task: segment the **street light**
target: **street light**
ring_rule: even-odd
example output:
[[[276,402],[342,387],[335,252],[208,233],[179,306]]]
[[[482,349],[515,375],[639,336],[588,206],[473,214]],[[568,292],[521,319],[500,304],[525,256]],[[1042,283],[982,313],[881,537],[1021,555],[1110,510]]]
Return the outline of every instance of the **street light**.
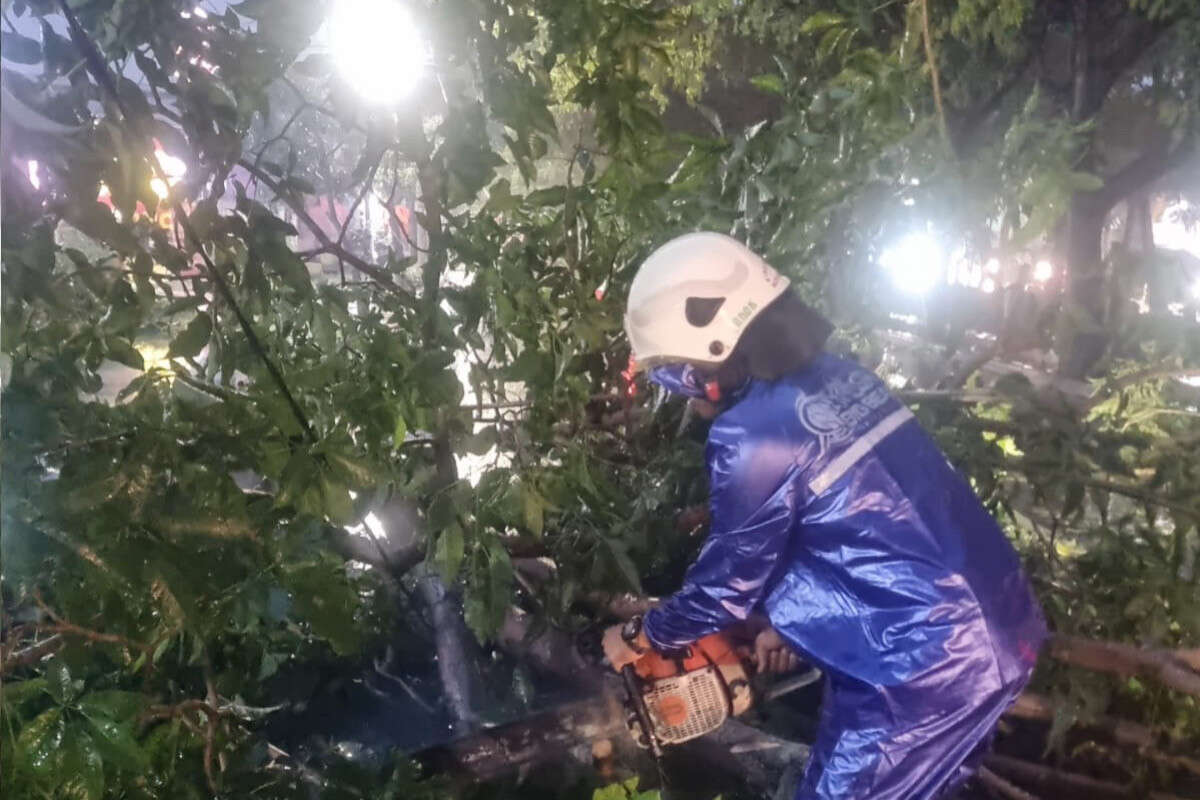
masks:
[[[333,60],[339,71],[364,99],[373,104],[388,105],[396,102],[408,94],[424,65],[426,46],[420,37],[406,8],[394,0],[337,0],[328,23],[329,47]]]
[[[1038,261],[1035,265],[1033,272],[1033,277],[1036,282],[1044,283],[1052,277],[1054,272],[1052,264],[1047,260],[1043,259]]]
[[[942,248],[933,236],[924,232],[915,232],[907,235],[894,245],[885,249],[880,256],[879,262],[889,274],[895,287],[903,293],[920,296],[929,292],[943,277],[945,256]]]

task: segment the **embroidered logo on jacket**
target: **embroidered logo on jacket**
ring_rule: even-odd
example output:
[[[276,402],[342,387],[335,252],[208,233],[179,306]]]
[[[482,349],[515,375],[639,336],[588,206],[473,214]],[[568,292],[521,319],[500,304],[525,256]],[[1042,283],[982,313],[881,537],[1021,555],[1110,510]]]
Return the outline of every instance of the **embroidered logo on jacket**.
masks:
[[[888,403],[890,397],[885,388],[869,373],[863,370],[853,370],[847,376],[830,378],[820,392],[800,396],[796,403],[797,415],[806,430],[818,437],[822,450],[831,445],[839,444],[861,434],[878,419],[880,409]]]

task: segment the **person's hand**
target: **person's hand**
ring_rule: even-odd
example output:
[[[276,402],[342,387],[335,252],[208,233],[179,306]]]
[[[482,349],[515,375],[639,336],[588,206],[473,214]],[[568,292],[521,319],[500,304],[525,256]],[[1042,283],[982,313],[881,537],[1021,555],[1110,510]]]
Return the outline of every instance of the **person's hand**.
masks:
[[[781,673],[793,671],[800,666],[801,660],[782,638],[774,628],[767,627],[755,636],[753,658],[759,672],[768,673]]]
[[[615,625],[606,629],[603,636],[602,645],[605,656],[615,671],[620,672],[623,667],[635,663],[651,647],[644,633],[639,632],[636,644],[642,648],[642,652],[638,652],[626,642],[622,636],[622,625]]]

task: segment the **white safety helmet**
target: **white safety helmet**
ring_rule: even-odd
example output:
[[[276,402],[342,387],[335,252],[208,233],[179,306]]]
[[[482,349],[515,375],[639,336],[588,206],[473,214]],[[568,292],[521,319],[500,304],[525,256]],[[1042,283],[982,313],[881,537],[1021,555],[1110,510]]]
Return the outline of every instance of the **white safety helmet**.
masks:
[[[749,323],[787,288],[789,281],[747,247],[731,237],[711,232],[698,232],[677,237],[654,251],[639,268],[629,290],[625,326],[638,370],[680,362],[714,366],[726,360]]]

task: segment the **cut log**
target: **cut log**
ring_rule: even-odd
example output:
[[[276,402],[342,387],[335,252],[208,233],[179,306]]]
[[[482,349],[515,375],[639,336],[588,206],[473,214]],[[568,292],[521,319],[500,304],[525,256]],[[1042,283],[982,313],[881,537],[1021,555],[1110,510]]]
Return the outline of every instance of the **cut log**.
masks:
[[[480,733],[453,743],[445,750],[454,763],[476,779],[487,780],[517,771],[523,767],[565,758],[590,759],[592,741],[606,739],[629,738],[625,730],[622,709],[614,697],[601,697],[563,706],[546,713]]]
[[[1091,736],[1110,741],[1116,745],[1133,749],[1140,755],[1172,768],[1181,769],[1200,775],[1200,760],[1182,750],[1188,746],[1179,741],[1167,731],[1158,731],[1137,723],[1109,716],[1101,716],[1093,719],[1082,720],[1077,724]],[[1043,722],[1052,722],[1056,714],[1056,709],[1050,699],[1038,694],[1027,692],[1022,694],[1006,713],[1008,717]]]
[[[1126,678],[1136,676],[1153,679],[1175,690],[1200,696],[1200,672],[1193,669],[1189,660],[1192,651],[1150,650],[1115,642],[1088,639],[1076,636],[1057,635],[1052,638],[1047,652],[1050,657],[1068,664],[1090,670],[1116,674]]]
[[[990,788],[1009,800],[1040,800],[1035,796],[1026,792],[985,767],[981,767],[978,772],[978,777],[981,783]]]
[[[1123,785],[1057,769],[1002,755],[990,755],[984,760],[987,767],[1047,797],[1076,797],[1088,800],[1184,800],[1186,799],[1163,793],[1146,793]]]

